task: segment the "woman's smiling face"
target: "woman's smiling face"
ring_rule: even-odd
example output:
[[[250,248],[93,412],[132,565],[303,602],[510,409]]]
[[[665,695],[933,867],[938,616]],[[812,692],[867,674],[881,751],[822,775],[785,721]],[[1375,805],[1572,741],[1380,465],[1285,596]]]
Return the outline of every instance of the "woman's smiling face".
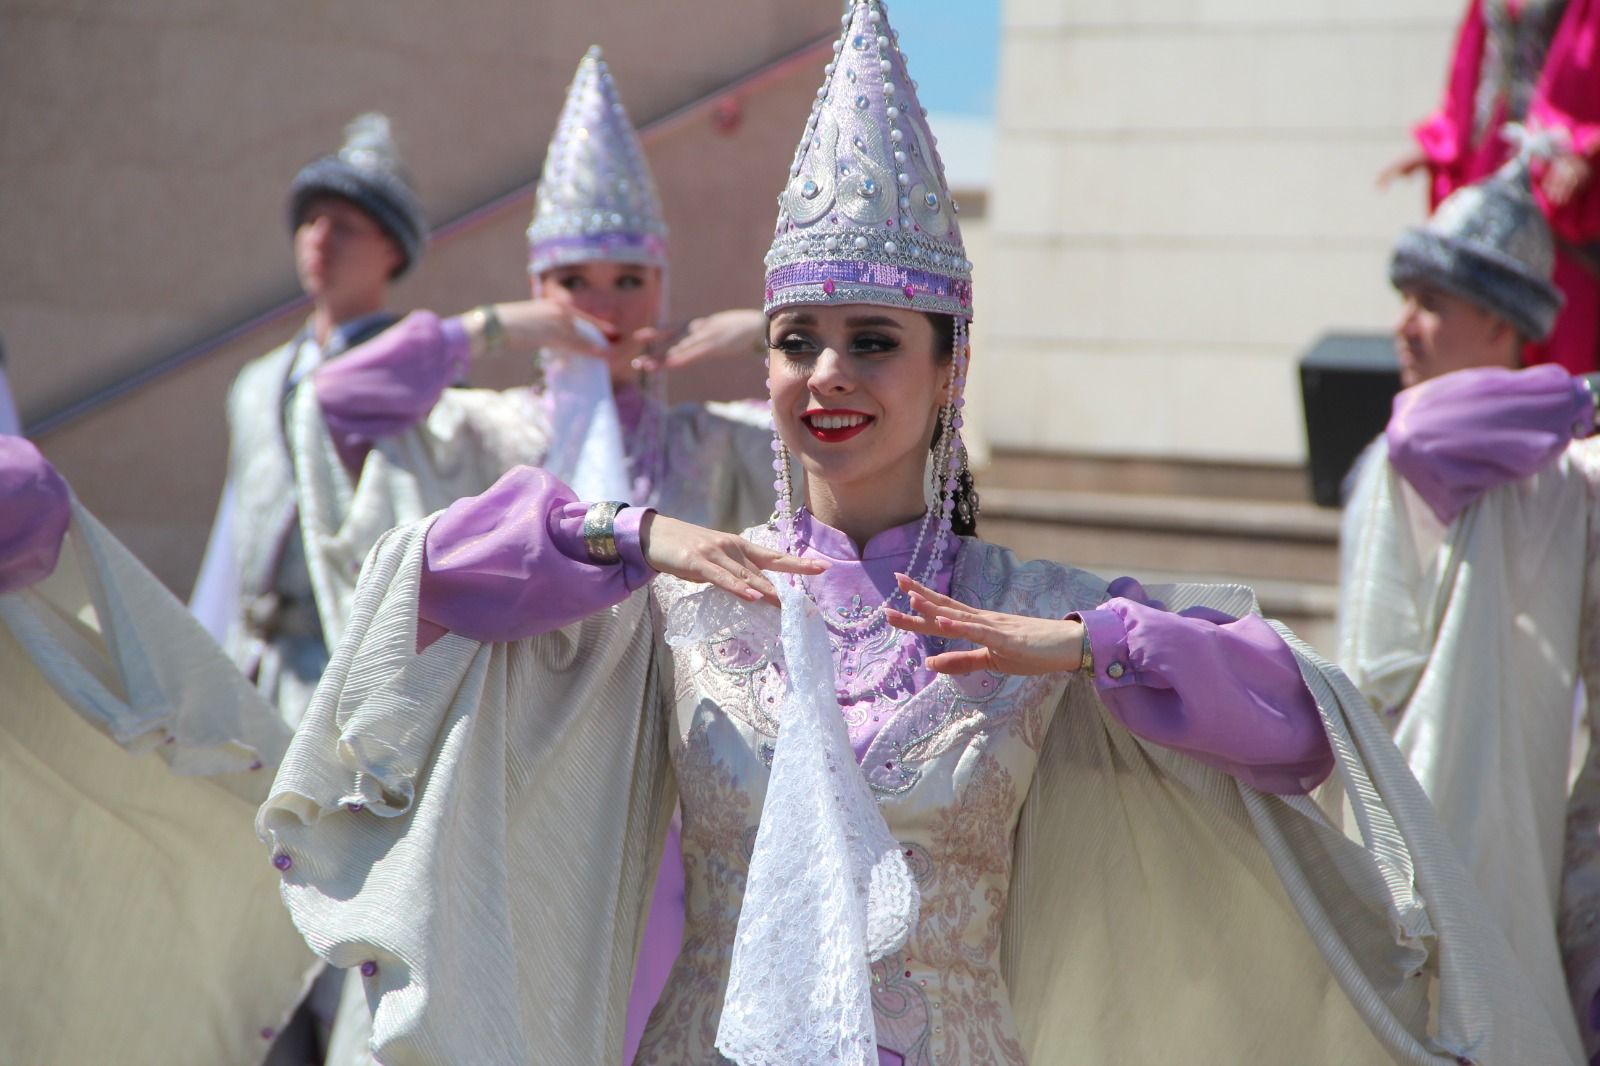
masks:
[[[536,278],[533,295],[554,299],[606,324],[608,336],[613,345],[611,369],[613,381],[626,382],[632,378],[631,362],[645,352],[645,343],[632,339],[639,331],[657,327],[662,310],[662,271],[656,267],[601,261],[587,261],[554,268]]]
[[[837,487],[881,484],[884,491],[905,490],[903,478],[920,487],[939,410],[946,398],[950,363],[935,351],[935,329],[925,313],[866,305],[817,305],[789,307],[774,313],[769,324],[769,383],[774,419],[782,439],[801,462],[809,479]]]

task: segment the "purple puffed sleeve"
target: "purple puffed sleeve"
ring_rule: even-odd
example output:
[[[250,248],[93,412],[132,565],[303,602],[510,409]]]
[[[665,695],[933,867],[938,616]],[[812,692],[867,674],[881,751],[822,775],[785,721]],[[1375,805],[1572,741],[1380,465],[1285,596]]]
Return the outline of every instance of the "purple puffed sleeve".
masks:
[[[1124,577],[1111,584],[1112,598],[1098,609],[1078,614],[1087,630],[1093,660],[1094,682],[1103,702],[1115,718],[1139,737],[1187,754],[1264,792],[1301,795],[1316,787],[1333,770],[1333,754],[1315,702],[1302,678],[1296,657],[1277,631],[1257,615],[1238,618],[1203,607],[1172,613],[1147,600],[1139,583]]]
[[[71,495],[64,480],[31,442],[21,437],[0,435],[0,594],[21,591],[54,573],[71,517]]]
[[[319,368],[313,375],[315,391],[333,442],[347,468],[358,471],[374,441],[402,432],[427,417],[445,388],[465,375],[470,363],[470,344],[466,329],[459,318],[442,319],[428,311],[415,311],[387,330]]]
[[[542,469],[523,466],[509,471],[481,495],[457,500],[435,520],[426,537],[419,603],[422,644],[430,643],[443,629],[483,642],[509,642],[551,631],[621,602],[654,576],[640,545],[640,524],[650,509],[627,507],[616,515],[613,532],[621,562],[601,565],[590,560],[581,529],[588,507],[560,480]]]
[[[1594,431],[1595,401],[1589,387],[1557,365],[1548,364],[1517,371],[1500,368],[1476,368],[1454,372],[1402,391],[1395,397],[1392,416],[1385,433],[1392,467],[1413,486],[1441,522],[1448,524],[1467,506],[1492,488],[1528,477],[1553,461],[1575,437],[1586,437]]]

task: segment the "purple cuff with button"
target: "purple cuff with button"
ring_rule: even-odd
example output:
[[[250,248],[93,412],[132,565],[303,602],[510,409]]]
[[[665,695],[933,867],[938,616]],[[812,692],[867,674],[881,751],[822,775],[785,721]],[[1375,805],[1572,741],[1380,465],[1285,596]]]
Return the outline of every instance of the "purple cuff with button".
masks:
[[[0,435],[0,594],[21,591],[54,573],[71,518],[71,494],[64,480],[33,443],[21,437]]]
[[[1302,677],[1294,653],[1266,620],[1256,616],[1238,618],[1201,606],[1173,614],[1146,596],[1142,587],[1131,578],[1120,578],[1108,589],[1114,596],[1098,609],[1074,615],[1084,624],[1093,660],[1093,680],[1105,706],[1119,722],[1141,738],[1184,753],[1259,790],[1279,794],[1304,794],[1319,785],[1333,770],[1333,754],[1315,702]]]
[[[330,435],[345,467],[357,472],[375,441],[404,431],[424,419],[448,386],[464,377],[470,365],[470,340],[460,318],[442,319],[428,311],[415,311],[391,328],[317,369],[313,375],[314,388]]]
[[[579,500],[568,486],[543,469],[523,466],[509,471],[483,494],[456,501],[437,517],[427,533],[419,599],[419,644],[424,646],[447,630],[485,643],[516,641],[558,629],[623,601],[630,593],[648,583],[655,574],[644,558],[639,529],[649,508],[626,507],[616,514],[613,527],[619,563],[597,563],[591,559],[581,529],[590,504]]]
[[[1385,431],[1390,464],[1418,493],[1441,522],[1449,524],[1470,504],[1493,488],[1529,477],[1554,461],[1574,439],[1590,436],[1595,430],[1595,397],[1581,378],[1572,377],[1559,365],[1547,364],[1523,370],[1483,367],[1453,372],[1402,391],[1395,397],[1392,416]]]

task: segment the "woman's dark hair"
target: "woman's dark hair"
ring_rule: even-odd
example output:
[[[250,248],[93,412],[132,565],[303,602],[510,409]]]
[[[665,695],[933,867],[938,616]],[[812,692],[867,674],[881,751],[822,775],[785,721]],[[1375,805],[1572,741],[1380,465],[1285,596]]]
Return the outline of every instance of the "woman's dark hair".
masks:
[[[958,467],[954,497],[955,507],[951,516],[953,532],[961,536],[976,536],[980,503],[969,466],[966,450],[958,435]],[[935,359],[942,364],[952,359],[956,332],[954,315],[926,311],[925,316],[933,327]],[[937,452],[944,427],[940,423],[936,428],[931,447]]]

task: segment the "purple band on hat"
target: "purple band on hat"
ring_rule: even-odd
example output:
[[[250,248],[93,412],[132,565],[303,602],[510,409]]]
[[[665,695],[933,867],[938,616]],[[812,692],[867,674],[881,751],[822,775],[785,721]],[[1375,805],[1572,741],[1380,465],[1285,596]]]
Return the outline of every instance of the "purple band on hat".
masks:
[[[608,232],[599,234],[535,241],[530,244],[529,269],[531,274],[539,274],[554,268],[589,261],[625,262],[664,267],[666,260],[666,243],[659,235],[624,232]]]
[[[940,273],[859,260],[805,261],[774,269],[768,276],[769,303],[784,301],[772,299],[786,289],[799,286],[823,285],[830,296],[836,287],[866,285],[896,292],[903,305],[916,307],[919,300],[927,300],[929,306],[955,304],[970,313],[972,283]]]

